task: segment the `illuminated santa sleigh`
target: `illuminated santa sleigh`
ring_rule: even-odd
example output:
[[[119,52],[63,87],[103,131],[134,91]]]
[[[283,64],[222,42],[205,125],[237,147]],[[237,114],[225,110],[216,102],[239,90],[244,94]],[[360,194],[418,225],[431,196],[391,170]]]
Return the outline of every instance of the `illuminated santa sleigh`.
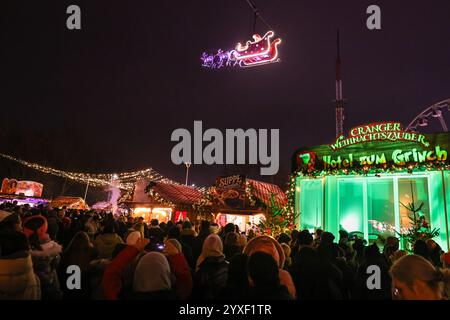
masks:
[[[262,37],[258,34],[253,35],[253,41],[247,41],[245,45],[238,43],[235,49],[236,50],[226,51],[219,49],[216,54],[211,54],[203,53],[201,59],[203,62],[202,66],[208,68],[217,69],[228,66],[252,67],[281,61],[278,57],[278,46],[281,42],[281,38],[271,39],[275,36],[273,31],[269,31]]]
[[[281,38],[277,38],[271,42],[271,38],[275,35],[273,31],[269,31],[262,37],[257,34],[253,35],[254,41],[247,41],[244,46],[240,43],[236,46],[236,50],[233,51],[234,58],[238,61],[241,67],[249,67],[281,61],[278,57],[278,46],[281,42]]]

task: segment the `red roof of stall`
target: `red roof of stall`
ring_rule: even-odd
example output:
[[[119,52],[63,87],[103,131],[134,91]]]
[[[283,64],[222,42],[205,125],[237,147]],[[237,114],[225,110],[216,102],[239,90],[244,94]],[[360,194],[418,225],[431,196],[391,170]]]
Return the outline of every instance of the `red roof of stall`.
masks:
[[[272,193],[274,195],[274,199],[277,205],[282,206],[287,205],[287,197],[285,193],[281,189],[281,188],[276,185],[255,180],[246,178],[247,182],[251,184],[253,188],[252,194],[267,206],[270,206],[271,202],[270,201]]]
[[[202,199],[202,194],[199,190],[195,188],[190,186],[174,184],[168,183],[156,182],[152,189],[160,195],[163,199],[171,202],[177,205],[191,205],[198,202]]]

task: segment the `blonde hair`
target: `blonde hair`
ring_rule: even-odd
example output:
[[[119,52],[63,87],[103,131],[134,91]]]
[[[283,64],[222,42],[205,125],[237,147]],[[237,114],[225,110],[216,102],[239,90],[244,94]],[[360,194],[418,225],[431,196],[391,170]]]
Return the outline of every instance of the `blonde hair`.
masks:
[[[289,245],[284,243],[282,243],[281,246],[283,248],[285,255],[285,256],[290,257],[291,251],[291,249]]]
[[[284,252],[285,256],[285,264],[289,267],[291,265],[292,261],[290,256],[291,254],[291,249],[289,245],[284,243],[282,243],[281,246]]]
[[[406,255],[396,260],[390,270],[390,273],[392,277],[406,284],[411,289],[414,281],[415,280],[425,281],[431,289],[436,291],[441,290],[441,294],[443,291],[442,284],[446,287],[450,284],[450,269],[442,269],[436,268],[426,259],[418,255],[413,254],[411,255]]]

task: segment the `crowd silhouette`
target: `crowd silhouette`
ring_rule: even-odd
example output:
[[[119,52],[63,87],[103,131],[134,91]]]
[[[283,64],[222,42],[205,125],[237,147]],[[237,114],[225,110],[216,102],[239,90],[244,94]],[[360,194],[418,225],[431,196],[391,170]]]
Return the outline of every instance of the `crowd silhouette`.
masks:
[[[418,240],[414,245],[412,254],[399,249],[399,240],[394,237],[387,238],[382,249],[375,243],[367,245],[363,239],[352,238],[344,231],[340,231],[338,240],[332,233],[318,229],[313,235],[307,230],[282,233],[275,238],[258,234],[252,229],[246,233],[239,230],[238,226],[230,223],[222,227],[206,220],[194,225],[189,221],[160,223],[153,219],[148,225],[143,219],[123,216],[115,217],[110,213],[50,208],[39,206],[34,208],[14,202],[0,204],[0,299],[29,300],[125,300],[131,299],[208,301],[237,300],[382,300],[398,299],[441,300],[450,298],[450,253],[444,253],[436,242]],[[69,285],[72,265],[80,269],[80,285],[75,288]],[[368,284],[374,268],[379,270],[379,278],[375,282],[375,289]]]

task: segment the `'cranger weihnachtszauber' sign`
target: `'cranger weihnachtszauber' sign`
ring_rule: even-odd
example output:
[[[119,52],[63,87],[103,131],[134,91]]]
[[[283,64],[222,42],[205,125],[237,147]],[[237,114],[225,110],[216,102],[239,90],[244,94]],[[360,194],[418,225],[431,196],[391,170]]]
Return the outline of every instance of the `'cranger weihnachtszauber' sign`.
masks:
[[[408,167],[425,164],[446,164],[448,153],[450,149],[450,133],[425,134],[404,131],[400,123],[396,122],[385,122],[359,126],[350,130],[348,137],[341,135],[331,144],[299,149],[295,152],[292,159],[293,171],[300,170],[304,172],[323,171],[331,171],[337,169],[355,169],[364,167],[369,168]]]

